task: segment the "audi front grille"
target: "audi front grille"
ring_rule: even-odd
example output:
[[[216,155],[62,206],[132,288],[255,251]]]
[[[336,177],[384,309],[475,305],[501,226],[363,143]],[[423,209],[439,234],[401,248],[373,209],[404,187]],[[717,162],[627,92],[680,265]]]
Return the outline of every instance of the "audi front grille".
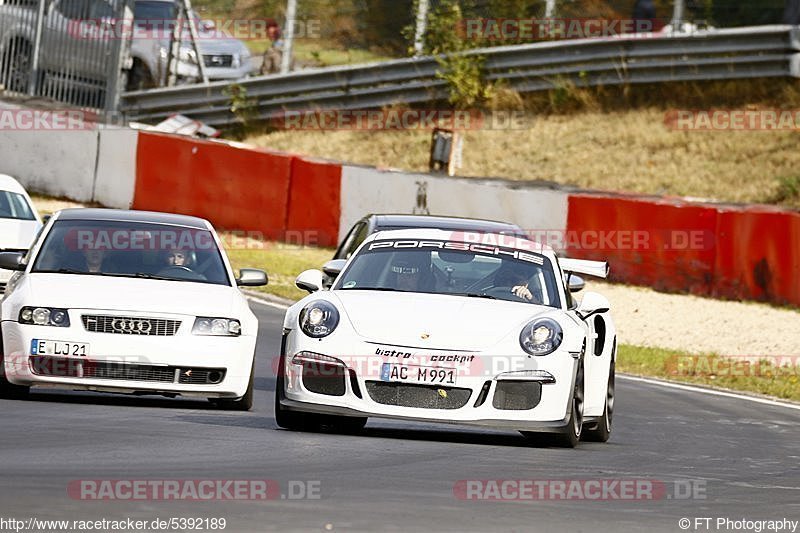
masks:
[[[82,322],[86,330],[90,332],[130,335],[153,336],[174,336],[181,325],[181,321],[175,320],[162,319],[142,317],[132,317],[97,315],[82,315]]]

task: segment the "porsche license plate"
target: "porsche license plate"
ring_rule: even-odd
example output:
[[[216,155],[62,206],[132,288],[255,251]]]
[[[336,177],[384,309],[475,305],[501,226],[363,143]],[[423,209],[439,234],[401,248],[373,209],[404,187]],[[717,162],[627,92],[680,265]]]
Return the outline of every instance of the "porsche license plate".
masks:
[[[389,382],[397,382],[436,385],[455,385],[457,380],[457,369],[428,367],[411,365],[405,365],[390,363],[383,363],[381,371],[381,380]]]
[[[85,357],[89,355],[89,344],[83,343],[77,343],[65,341],[60,341],[37,339],[31,340],[31,355],[59,356],[72,357]]]

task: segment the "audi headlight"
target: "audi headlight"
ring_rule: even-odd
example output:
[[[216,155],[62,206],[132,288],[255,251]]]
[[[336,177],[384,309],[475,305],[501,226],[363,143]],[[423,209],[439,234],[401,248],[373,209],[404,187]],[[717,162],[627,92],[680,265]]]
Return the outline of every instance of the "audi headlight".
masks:
[[[524,327],[520,335],[520,345],[527,353],[537,356],[542,356],[550,354],[559,347],[563,339],[563,332],[561,327],[555,320],[548,318],[542,318],[533,321]]]
[[[338,324],[339,320],[339,313],[335,306],[325,300],[319,300],[306,305],[300,313],[299,318],[299,323],[303,332],[310,337],[315,338],[320,338],[328,336],[334,331]]]
[[[23,307],[20,312],[19,319],[20,323],[25,324],[49,326],[60,327],[70,327],[69,315],[66,309],[59,308],[37,307]]]
[[[240,321],[234,319],[205,317],[197,317],[192,330],[193,335],[218,336],[237,336],[241,335],[241,325]]]

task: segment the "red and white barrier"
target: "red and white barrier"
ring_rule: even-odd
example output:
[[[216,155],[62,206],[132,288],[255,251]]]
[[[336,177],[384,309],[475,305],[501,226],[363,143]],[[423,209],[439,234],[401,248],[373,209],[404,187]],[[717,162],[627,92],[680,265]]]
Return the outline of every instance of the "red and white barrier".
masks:
[[[568,192],[563,189],[507,180],[450,178],[423,174],[384,171],[249,147],[240,144],[131,130],[104,130],[44,132],[0,132],[0,171],[14,175],[33,190],[83,201],[96,201],[108,206],[185,213],[209,218],[219,229],[254,231],[268,238],[298,242],[297,235],[314,235],[306,243],[333,247],[355,221],[369,213],[423,213],[501,220],[517,223],[537,239],[546,239],[572,257],[609,260],[612,280],[671,291],[737,299],[760,300],[800,306],[800,213],[766,206],[730,206],[668,198],[588,192]]]

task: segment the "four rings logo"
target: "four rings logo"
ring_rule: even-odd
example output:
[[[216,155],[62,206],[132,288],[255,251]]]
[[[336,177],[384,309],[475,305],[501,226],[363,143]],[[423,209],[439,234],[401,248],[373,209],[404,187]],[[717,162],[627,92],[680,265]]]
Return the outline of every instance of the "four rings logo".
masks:
[[[116,319],[111,322],[111,329],[116,333],[148,334],[152,328],[151,322],[147,320]]]

